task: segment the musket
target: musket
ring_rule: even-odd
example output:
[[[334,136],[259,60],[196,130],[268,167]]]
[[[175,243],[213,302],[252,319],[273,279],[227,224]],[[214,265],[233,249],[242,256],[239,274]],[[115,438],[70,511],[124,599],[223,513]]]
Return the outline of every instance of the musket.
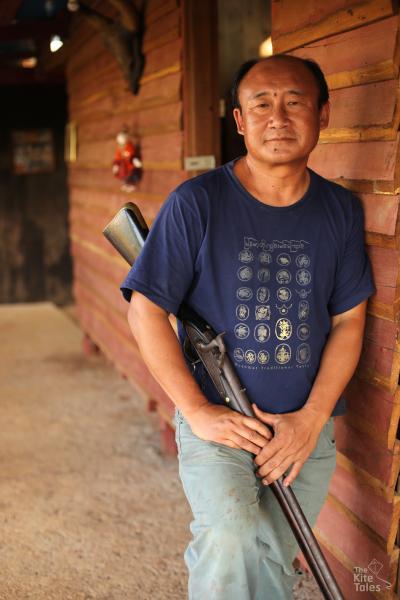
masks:
[[[185,352],[190,354],[193,362],[200,360],[207,371],[224,405],[244,415],[257,418],[245,390],[241,384],[227,352],[223,339],[223,333],[216,333],[207,322],[186,303],[181,303],[176,316],[182,323],[191,347]],[[340,589],[292,489],[283,485],[283,475],[280,478],[269,484],[290,526],[298,544],[320,588],[325,600],[345,600]],[[122,207],[103,231],[104,235],[131,266],[143,248],[148,232],[148,227],[138,207],[134,204],[129,202]]]

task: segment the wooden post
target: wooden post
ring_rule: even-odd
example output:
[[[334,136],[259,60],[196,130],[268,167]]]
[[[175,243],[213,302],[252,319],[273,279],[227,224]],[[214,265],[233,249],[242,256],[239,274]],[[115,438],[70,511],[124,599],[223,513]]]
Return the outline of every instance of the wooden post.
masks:
[[[217,43],[218,39],[217,24],[217,3],[213,0],[183,0],[182,4],[183,42],[183,89],[184,111],[184,148],[185,156],[215,155],[216,165],[220,164],[220,135],[218,85],[218,58]],[[197,173],[190,172],[190,176]]]

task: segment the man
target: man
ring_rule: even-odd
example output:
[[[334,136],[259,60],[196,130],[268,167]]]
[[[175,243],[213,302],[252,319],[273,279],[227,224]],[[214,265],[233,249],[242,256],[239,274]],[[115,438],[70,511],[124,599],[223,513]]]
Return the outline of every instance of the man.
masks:
[[[292,562],[299,548],[268,484],[284,475],[284,485],[291,485],[310,523],[314,524],[325,499],[336,460],[333,417],[345,411],[342,393],[359,362],[367,299],[375,291],[363,244],[363,218],[359,201],[346,190],[322,178],[307,168],[307,160],[329,118],[328,90],[322,73],[315,63],[282,55],[243,64],[233,86],[234,115],[239,134],[244,136],[247,155],[181,185],[171,195],[156,219],[142,253],[121,288],[130,302],[129,321],[146,364],[177,407],[176,426],[180,476],[194,516],[191,526],[193,538],[184,554],[189,573],[189,599],[194,600],[289,600],[295,577]],[[259,418],[247,418],[221,405],[205,370],[197,365],[191,374],[167,315],[176,312],[183,299],[219,332],[224,331],[227,349]],[[180,343],[185,337],[180,326]]]

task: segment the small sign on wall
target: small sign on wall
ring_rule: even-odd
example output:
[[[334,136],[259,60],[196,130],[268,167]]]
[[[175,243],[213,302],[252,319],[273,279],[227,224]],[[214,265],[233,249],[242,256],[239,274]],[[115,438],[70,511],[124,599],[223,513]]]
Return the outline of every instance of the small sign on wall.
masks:
[[[12,135],[13,161],[13,171],[15,175],[29,174],[54,171],[55,165],[54,148],[52,131],[49,129],[35,129],[31,130],[13,130]]]

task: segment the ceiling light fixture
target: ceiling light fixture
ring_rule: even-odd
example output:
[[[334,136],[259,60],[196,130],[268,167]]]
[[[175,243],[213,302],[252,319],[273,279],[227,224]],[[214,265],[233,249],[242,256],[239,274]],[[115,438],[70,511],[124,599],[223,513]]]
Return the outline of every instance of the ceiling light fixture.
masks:
[[[265,57],[272,56],[273,54],[273,49],[271,36],[267,38],[260,44],[259,49],[259,56],[261,57]]]
[[[54,35],[51,37],[50,44],[50,51],[54,53],[55,52],[59,50],[63,45],[63,42],[59,35]]]

